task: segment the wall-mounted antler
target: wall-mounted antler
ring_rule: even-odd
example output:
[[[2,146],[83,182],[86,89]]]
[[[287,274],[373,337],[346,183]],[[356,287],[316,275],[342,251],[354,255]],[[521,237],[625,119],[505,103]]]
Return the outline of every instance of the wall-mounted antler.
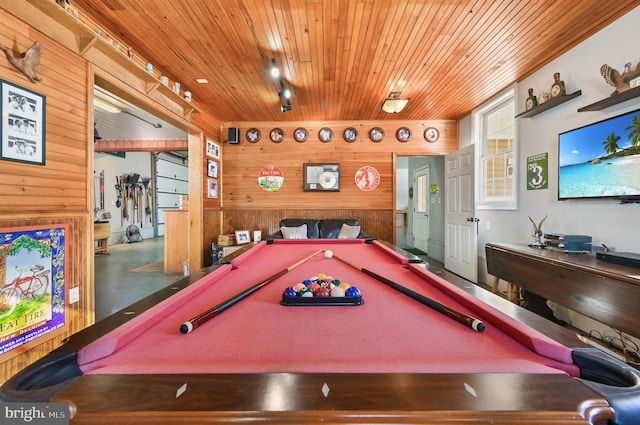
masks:
[[[537,226],[533,219],[529,216],[529,220],[532,222],[534,229],[534,234],[542,234],[541,226],[546,219],[547,217],[547,215],[545,215],[545,216],[540,222]]]

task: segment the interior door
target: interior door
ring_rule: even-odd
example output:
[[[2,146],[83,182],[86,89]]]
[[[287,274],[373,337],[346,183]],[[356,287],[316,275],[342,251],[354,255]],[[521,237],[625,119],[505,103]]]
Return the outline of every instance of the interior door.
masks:
[[[474,154],[475,146],[471,145],[445,157],[445,268],[472,282],[477,282],[477,232],[478,220],[475,216],[474,177]]]
[[[429,227],[429,207],[428,198],[429,176],[429,166],[419,168],[414,171],[413,182],[414,189],[413,206],[413,224],[414,248],[418,249],[425,253],[428,253]]]

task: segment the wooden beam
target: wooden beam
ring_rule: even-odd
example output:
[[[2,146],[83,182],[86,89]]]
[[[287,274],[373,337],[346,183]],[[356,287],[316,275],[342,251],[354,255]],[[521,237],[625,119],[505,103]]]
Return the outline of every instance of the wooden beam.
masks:
[[[156,152],[179,151],[188,151],[188,139],[175,139],[173,140],[102,140],[94,143],[94,152]]]

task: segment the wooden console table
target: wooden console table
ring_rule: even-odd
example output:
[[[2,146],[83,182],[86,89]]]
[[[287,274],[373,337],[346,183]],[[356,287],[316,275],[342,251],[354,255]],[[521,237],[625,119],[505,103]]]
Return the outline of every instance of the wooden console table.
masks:
[[[531,248],[524,244],[512,244],[490,243],[485,246],[488,273],[496,277],[504,280],[600,322],[614,327],[635,337],[640,337],[640,268],[619,265],[598,260],[594,254],[565,253],[546,249]]]

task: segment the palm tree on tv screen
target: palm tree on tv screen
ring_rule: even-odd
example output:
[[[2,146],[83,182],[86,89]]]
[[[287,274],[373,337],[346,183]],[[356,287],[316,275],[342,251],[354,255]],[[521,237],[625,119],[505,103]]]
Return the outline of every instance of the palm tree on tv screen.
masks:
[[[613,131],[603,143],[603,144],[605,148],[605,152],[610,155],[613,155],[618,151],[619,147],[617,143],[620,139],[621,137],[616,135]]]

